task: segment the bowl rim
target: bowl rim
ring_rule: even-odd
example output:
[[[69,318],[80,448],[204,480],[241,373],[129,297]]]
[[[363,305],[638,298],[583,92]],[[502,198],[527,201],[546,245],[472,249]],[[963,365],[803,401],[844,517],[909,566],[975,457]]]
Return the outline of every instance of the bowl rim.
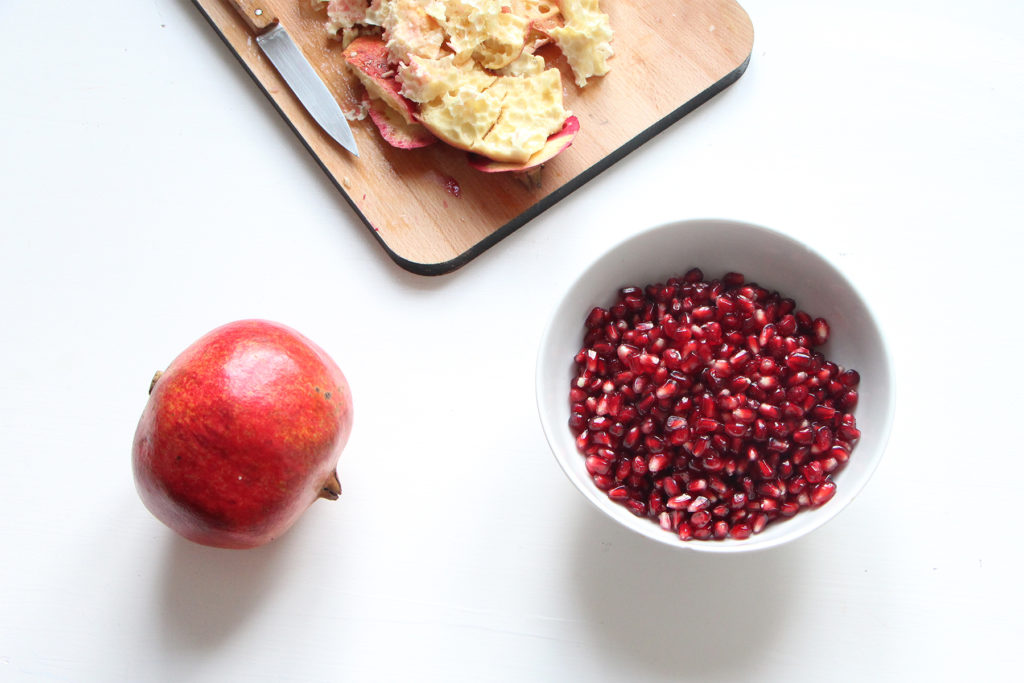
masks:
[[[664,222],[643,229],[620,240],[594,257],[573,279],[557,302],[550,309],[537,349],[535,373],[535,400],[544,436],[559,467],[576,489],[602,513],[624,527],[662,544],[679,550],[713,554],[747,553],[775,548],[813,533],[832,520],[861,494],[877,470],[887,448],[895,416],[896,390],[892,357],[876,312],[861,290],[837,264],[809,244],[779,230],[750,222],[724,218],[689,218]],[[682,541],[674,534],[666,532],[651,518],[629,518],[613,513],[612,502],[595,485],[584,486],[570,469],[569,461],[556,441],[555,430],[568,429],[565,425],[553,423],[554,417],[545,410],[545,353],[549,349],[557,322],[567,313],[568,301],[586,279],[616,253],[633,241],[648,238],[652,233],[707,228],[726,226],[766,233],[777,239],[791,244],[829,268],[843,285],[850,290],[863,308],[878,341],[879,366],[884,369],[884,378],[878,378],[886,404],[877,433],[877,449],[853,491],[845,501],[828,510],[828,504],[818,510],[817,519],[809,525],[794,526],[792,531],[763,541],[755,534],[747,539],[699,540]],[[572,456],[580,455],[574,448]]]

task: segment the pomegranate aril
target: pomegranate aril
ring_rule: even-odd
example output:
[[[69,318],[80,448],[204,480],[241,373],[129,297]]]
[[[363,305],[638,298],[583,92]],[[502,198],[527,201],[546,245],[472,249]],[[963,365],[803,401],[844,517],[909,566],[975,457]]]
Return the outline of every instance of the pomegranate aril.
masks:
[[[792,438],[795,443],[803,445],[810,445],[814,440],[815,431],[811,426],[807,425],[796,429],[792,434]]]
[[[834,482],[830,481],[826,481],[812,487],[810,494],[811,503],[815,506],[819,506],[829,501],[834,495],[836,491],[836,486]]]
[[[836,416],[838,412],[835,408],[827,405],[816,405],[809,411],[811,418],[823,422],[831,422]]]
[[[737,287],[743,285],[745,281],[744,274],[737,272],[731,271],[722,276],[722,284],[728,287]]]
[[[858,372],[854,370],[847,370],[838,375],[838,379],[845,387],[852,388],[858,385],[860,381],[860,376]]]
[[[678,393],[679,389],[678,383],[675,381],[670,379],[656,389],[656,397],[660,400],[668,399],[674,396]]]
[[[647,504],[642,501],[631,498],[625,501],[625,505],[630,512],[639,517],[647,517]]]
[[[747,435],[750,431],[750,427],[746,424],[738,422],[728,422],[723,426],[723,430],[728,436],[737,437],[742,437]]]
[[[789,369],[797,371],[805,371],[811,368],[813,365],[812,357],[808,354],[803,352],[795,351],[786,356],[784,362]]]
[[[709,524],[711,520],[711,514],[705,510],[701,510],[691,515],[689,520],[691,525],[698,529]]]
[[[678,496],[682,493],[682,489],[679,484],[675,476],[670,475],[659,480],[662,488],[668,496]]]
[[[621,485],[615,487],[608,491],[608,496],[613,500],[620,501],[628,499],[628,491],[626,487]]]
[[[752,530],[749,524],[740,522],[733,525],[730,532],[731,537],[737,540],[741,540],[749,538],[752,534]]]
[[[617,462],[614,474],[616,480],[620,482],[626,480],[632,473],[632,460],[628,458],[622,458]]]
[[[698,268],[683,277],[643,287],[622,287],[614,307],[592,309],[586,319],[583,346],[576,356],[576,376],[570,387],[570,426],[594,484],[637,515],[648,517],[683,540],[750,536],[775,519],[787,517],[833,497],[836,486],[829,476],[849,460],[851,447],[861,435],[851,414],[858,401],[859,375],[832,362],[813,349],[829,339],[828,322],[797,310],[795,302],[744,280],[738,272],[707,282]]]
[[[842,394],[838,400],[838,404],[841,409],[845,411],[852,411],[856,406],[859,401],[859,393],[853,389],[849,389]]]
[[[832,430],[827,426],[823,425],[817,429],[811,447],[811,454],[820,454],[830,449],[834,442],[834,436]]]
[[[594,455],[586,457],[586,467],[588,472],[592,475],[607,475],[611,470],[612,466],[612,462],[604,458]]]
[[[824,479],[825,473],[824,469],[819,461],[812,461],[801,468],[802,473],[807,482],[814,484],[820,483]]]
[[[663,530],[670,531],[672,530],[671,515],[667,512],[661,512],[658,516],[658,520],[659,524]]]
[[[645,457],[641,455],[636,455],[631,462],[631,468],[632,472],[638,475],[645,475],[648,471],[647,461]]]
[[[813,344],[821,346],[827,342],[830,334],[830,327],[826,320],[822,318],[818,318],[813,321],[811,331]]]
[[[837,460],[841,464],[842,464],[848,461],[850,454],[846,446],[845,446],[840,443],[836,443],[829,451],[829,456]]]
[[[644,439],[644,445],[650,453],[660,453],[664,451],[665,447],[663,439],[653,435],[647,435]]]
[[[837,436],[847,442],[853,442],[860,438],[861,434],[860,430],[852,426],[843,424],[837,430]]]
[[[708,489],[708,481],[703,478],[694,478],[689,481],[686,486],[686,490],[690,493],[699,493]]]
[[[647,465],[648,472],[657,473],[669,467],[671,462],[671,458],[663,453],[658,453],[650,456]]]
[[[689,493],[684,493],[670,498],[666,502],[666,507],[673,510],[686,510],[694,499]]]
[[[586,327],[593,328],[600,326],[608,319],[608,312],[604,309],[595,306],[590,312],[585,322]]]

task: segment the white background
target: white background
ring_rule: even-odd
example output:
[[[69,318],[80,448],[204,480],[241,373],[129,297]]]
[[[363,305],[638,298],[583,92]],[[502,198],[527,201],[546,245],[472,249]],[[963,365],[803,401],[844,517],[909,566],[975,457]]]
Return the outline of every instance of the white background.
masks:
[[[1021,356],[1024,4],[1006,1],[876,0],[840,3],[746,0],[757,36],[748,72],[730,88],[456,273],[434,279],[409,274],[392,263],[190,1],[98,2],[72,7],[7,0],[0,10],[0,457],[0,680],[133,681],[716,681],[1007,680],[1022,664]],[[838,264],[867,296],[887,331],[900,397],[887,457],[862,495],[832,523],[793,545],[745,557],[700,557],[632,537],[589,506],[555,465],[536,418],[533,375],[537,344],[549,311],[574,275],[612,243],[654,224],[691,217],[725,217],[765,224],[804,240]],[[345,493],[337,503],[318,502],[284,539],[254,551],[217,551],[181,541],[146,512],[132,486],[129,447],[151,375],[206,330],[245,316],[271,318],[295,327],[327,349],[347,373],[356,399],[356,425],[340,469]]]

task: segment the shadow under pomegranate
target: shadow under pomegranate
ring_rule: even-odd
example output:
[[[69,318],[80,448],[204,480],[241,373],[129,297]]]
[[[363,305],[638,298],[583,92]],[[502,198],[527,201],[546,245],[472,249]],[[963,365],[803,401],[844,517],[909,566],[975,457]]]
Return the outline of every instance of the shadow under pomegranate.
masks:
[[[301,543],[301,525],[273,543],[244,552],[212,548],[193,543],[173,534],[166,534],[167,547],[161,590],[161,612],[166,643],[174,650],[216,650],[274,591],[276,579],[285,579],[281,566],[286,556],[296,550],[293,545]]]

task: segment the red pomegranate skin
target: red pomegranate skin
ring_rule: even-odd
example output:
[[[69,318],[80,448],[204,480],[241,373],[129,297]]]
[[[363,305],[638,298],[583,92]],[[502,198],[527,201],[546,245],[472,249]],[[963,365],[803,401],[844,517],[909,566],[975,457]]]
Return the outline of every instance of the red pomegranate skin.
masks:
[[[146,507],[167,526],[194,543],[224,548],[253,548],[282,536],[318,497],[334,499],[341,492],[335,469],[351,431],[353,416],[351,390],[341,370],[321,348],[297,332],[281,324],[260,320],[243,320],[217,328],[193,343],[153,380],[148,401],[138,425],[133,444],[133,469],[137,490]]]

